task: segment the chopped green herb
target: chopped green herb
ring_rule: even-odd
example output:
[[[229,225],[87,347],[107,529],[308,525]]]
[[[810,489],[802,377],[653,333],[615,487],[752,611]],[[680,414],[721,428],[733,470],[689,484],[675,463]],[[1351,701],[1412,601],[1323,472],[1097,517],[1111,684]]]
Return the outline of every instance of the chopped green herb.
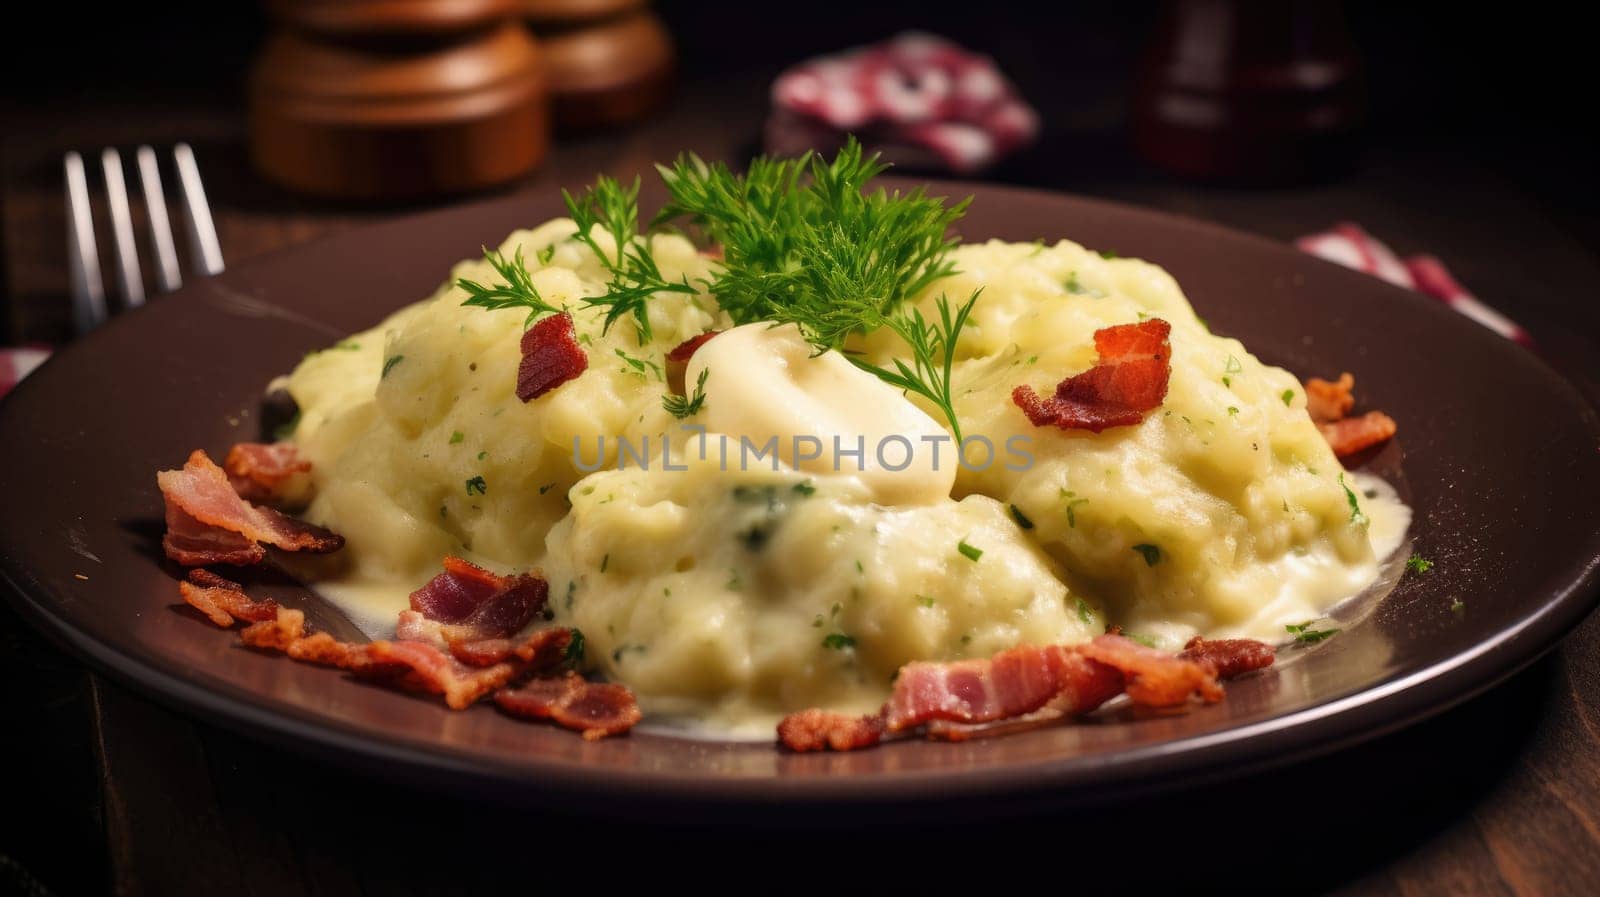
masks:
[[[585,652],[585,638],[581,630],[571,627],[569,642],[563,656],[563,661],[567,664],[575,667],[583,663]]]
[[[1075,528],[1076,524],[1075,511],[1076,506],[1090,501],[1085,498],[1079,498],[1074,491],[1061,488],[1059,491],[1061,499],[1066,502],[1065,510],[1069,524],[1069,528]]]
[[[1132,550],[1142,556],[1148,566],[1152,567],[1161,561],[1161,551],[1157,545],[1146,543],[1142,543],[1133,546]]]
[[[669,394],[663,396],[663,408],[676,419],[684,419],[698,413],[703,409],[706,399],[705,386],[709,372],[709,368],[702,368],[697,380],[696,386],[691,397]]]
[[[855,559],[854,563],[857,570],[858,574],[864,574],[864,568],[862,563],[859,559]]]
[[[464,432],[458,430],[453,431],[449,439],[449,444],[458,444],[464,441]]]
[[[651,360],[638,358],[630,355],[621,348],[616,348],[614,353],[623,360],[627,366],[628,371],[642,377],[647,377],[647,373],[653,373],[658,380],[665,381],[665,375],[662,369],[658,364]]]
[[[1295,394],[1294,390],[1290,389],[1286,389],[1280,396],[1286,407],[1292,407],[1292,404]]]
[[[1157,644],[1153,638],[1145,635],[1127,632],[1123,632],[1122,635],[1127,638],[1149,648],[1156,648]]]
[[[1346,495],[1350,513],[1349,522],[1357,526],[1368,526],[1369,518],[1361,511],[1356,494],[1346,485],[1343,472],[1340,472],[1338,480]]]
[[[1422,557],[1418,554],[1413,554],[1406,562],[1407,569],[1420,574],[1428,573],[1434,566],[1433,562]]]
[[[477,460],[482,461],[488,459],[488,452],[485,450],[479,452],[477,456]]]
[[[485,495],[487,490],[487,486],[485,478],[481,476],[475,476],[465,481],[465,486],[466,492],[469,496],[474,494],[481,495]]]
[[[1098,250],[1097,253],[1102,259],[1113,260],[1121,257],[1116,252],[1109,250]]]
[[[538,260],[541,265],[548,266],[553,259],[556,248],[556,244],[551,244],[539,250],[536,254]]]
[[[575,580],[569,580],[568,586],[566,591],[565,600],[565,608],[570,611],[573,606],[577,584]]]
[[[380,379],[386,378],[395,366],[405,359],[403,355],[395,355],[387,358],[383,364],[380,375]]]
[[[1296,642],[1306,644],[1315,644],[1327,639],[1340,632],[1340,628],[1334,628],[1323,630],[1316,630],[1311,628],[1315,621],[1310,621],[1300,624],[1287,624],[1284,629],[1294,635]]]
[[[1070,271],[1064,286],[1068,293],[1075,295],[1086,295],[1092,298],[1103,298],[1106,294],[1097,288],[1087,287],[1081,284],[1076,271]]]
[[[1242,366],[1240,360],[1230,353],[1225,364],[1224,373],[1232,374],[1242,372]]]
[[[542,495],[546,493],[557,484],[552,482],[543,485],[538,488],[538,494]]]
[[[919,604],[926,608],[931,608],[935,606],[936,602],[934,598],[925,596],[918,595],[916,597]]]
[[[1076,606],[1076,611],[1080,621],[1087,624],[1092,621],[1093,617],[1092,611],[1085,601],[1081,597],[1075,598]]]
[[[792,491],[803,496],[808,497],[812,496],[815,492],[816,488],[810,480],[795,483],[792,488]]]
[[[836,632],[827,634],[822,641],[823,647],[833,650],[842,650],[854,648],[856,643],[852,637]]]
[[[976,562],[980,559],[984,552],[980,549],[967,543],[963,538],[958,543],[958,552],[970,560]]]
[[[1235,406],[1228,406],[1226,410],[1229,416],[1235,416],[1240,413],[1240,409]]]
[[[1018,525],[1025,530],[1030,530],[1034,528],[1034,524],[1014,503],[1008,506],[1011,515]]]
[[[601,573],[605,573],[609,564],[609,553],[606,553],[603,557],[599,570]]]
[[[1450,611],[1459,613],[1464,610],[1465,606],[1464,602],[1457,598],[1453,600],[1453,601],[1450,607]]]
[[[742,584],[738,570],[730,568],[729,572],[730,574],[729,578],[724,587],[731,591],[738,591],[742,590]]]

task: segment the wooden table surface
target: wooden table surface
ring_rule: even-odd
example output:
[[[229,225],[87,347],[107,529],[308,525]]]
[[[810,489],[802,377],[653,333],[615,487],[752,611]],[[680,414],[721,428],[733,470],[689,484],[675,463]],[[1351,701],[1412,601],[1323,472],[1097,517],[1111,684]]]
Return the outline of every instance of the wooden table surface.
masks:
[[[635,876],[693,886],[715,886],[731,858],[756,864],[748,887],[832,887],[880,876],[905,884],[930,872],[938,882],[978,869],[995,885],[1014,870],[1058,875],[1091,893],[1167,888],[1283,893],[1600,894],[1600,621],[1591,617],[1555,651],[1500,686],[1421,724],[1330,756],[1222,783],[1082,813],[1006,819],[930,819],[862,833],[845,817],[832,829],[792,831],[719,827],[717,819],[679,819],[667,825],[502,807],[478,805],[329,767],[225,732],[135,695],[52,646],[3,606],[0,612],[0,689],[12,722],[0,727],[0,744],[13,759],[0,826],[0,893],[236,894],[418,894],[537,890],[568,874],[604,887]],[[1275,191],[1226,190],[1179,183],[1132,163],[1115,137],[1053,130],[1039,148],[999,173],[1006,180],[1157,206],[1286,240],[1344,218],[1359,221],[1403,252],[1430,251],[1442,256],[1473,290],[1532,329],[1553,362],[1594,398],[1600,395],[1600,259],[1594,251],[1595,221],[1544,204],[1490,166],[1439,146],[1388,146],[1371,153],[1356,173],[1327,184]],[[332,208],[288,197],[257,181],[244,160],[238,113],[202,103],[152,110],[130,105],[9,130],[0,140],[0,231],[5,330],[14,341],[64,338],[66,307],[59,157],[63,149],[186,139],[196,146],[229,263],[402,212],[391,208]],[[626,133],[562,140],[546,168],[512,189],[544,192],[602,171],[628,175],[686,148],[729,160],[743,159],[759,129],[764,81],[730,81],[685,89],[667,114]]]

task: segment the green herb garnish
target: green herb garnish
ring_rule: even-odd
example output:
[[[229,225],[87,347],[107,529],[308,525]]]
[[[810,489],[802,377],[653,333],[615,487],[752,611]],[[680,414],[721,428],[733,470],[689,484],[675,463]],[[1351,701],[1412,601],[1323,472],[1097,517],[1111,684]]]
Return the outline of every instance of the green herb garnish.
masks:
[[[1014,504],[1009,504],[1009,510],[1010,514],[1020,527],[1025,530],[1030,530],[1034,528],[1034,523]]]
[[[1161,551],[1157,545],[1146,543],[1142,543],[1132,546],[1132,550],[1142,556],[1148,566],[1152,567],[1161,561]]]
[[[684,396],[673,394],[664,395],[662,400],[663,408],[676,419],[683,419],[695,415],[703,409],[706,399],[705,386],[709,372],[709,368],[702,368],[691,396]]]
[[[931,608],[935,606],[936,602],[934,598],[925,596],[918,595],[916,597],[919,604],[926,608]]]
[[[1340,472],[1338,480],[1346,495],[1350,513],[1349,521],[1354,525],[1361,526],[1368,526],[1369,518],[1361,511],[1356,495],[1345,482],[1344,473]]]
[[[1092,621],[1093,617],[1093,613],[1085,601],[1081,597],[1075,598],[1076,604],[1076,612],[1081,622],[1088,623]]]
[[[1340,632],[1340,628],[1334,628],[1323,630],[1315,630],[1310,628],[1316,621],[1311,621],[1301,624],[1287,624],[1284,629],[1294,635],[1296,642],[1306,644],[1314,644],[1327,639]]]
[[[449,444],[458,444],[464,441],[464,432],[458,430],[453,431],[449,439]]]
[[[1084,295],[1094,298],[1103,298],[1106,294],[1097,288],[1087,287],[1081,284],[1076,271],[1070,271],[1064,286],[1067,292],[1074,295]]]
[[[465,481],[465,486],[466,492],[469,496],[474,494],[481,495],[485,495],[487,490],[487,486],[485,478],[481,476],[475,476]]]
[[[839,633],[829,633],[822,641],[823,647],[833,650],[841,650],[854,648],[856,643],[852,637]]]
[[[457,279],[457,286],[468,293],[469,298],[461,304],[491,310],[524,307],[529,310],[523,327],[530,327],[540,316],[558,313],[562,310],[545,301],[532,281],[519,246],[509,262],[499,251],[484,247],[483,257],[500,276],[502,282],[494,285],[484,285],[466,278]]]
[[[640,183],[637,177],[631,186],[625,188],[615,179],[601,176],[589,190],[578,196],[562,191],[569,213],[578,226],[575,238],[587,246],[612,276],[604,295],[584,299],[585,305],[606,309],[602,333],[607,332],[616,321],[630,315],[635,323],[639,344],[644,346],[652,337],[646,302],[656,294],[663,292],[694,294],[696,290],[684,279],[677,282],[667,281],[661,273],[649,249],[647,238],[641,239],[638,231],[639,213],[637,201]],[[611,235],[616,248],[614,257],[605,253],[593,235],[596,226]]]
[[[977,562],[983,554],[983,550],[971,545],[963,539],[958,542],[958,552],[973,562]]]
[[[583,662],[585,654],[585,638],[581,630],[571,627],[569,642],[563,654],[563,663],[576,667]],[[569,608],[570,606],[570,589],[569,591]]]
[[[1292,407],[1292,404],[1295,394],[1294,390],[1290,389],[1286,389],[1280,396],[1286,407]]]
[[[536,252],[536,257],[541,265],[548,266],[551,262],[556,249],[556,244],[550,244]]]
[[[1422,557],[1418,554],[1413,554],[1406,562],[1407,568],[1413,572],[1424,574],[1428,573],[1434,566],[1433,562]]]
[[[1075,528],[1076,523],[1075,514],[1075,506],[1088,502],[1087,498],[1079,498],[1074,491],[1068,490],[1062,488],[1059,490],[1061,499],[1066,502],[1065,509],[1069,524],[1069,528]]]
[[[386,378],[395,366],[405,359],[403,355],[395,355],[389,357],[385,360],[380,373],[380,380]]]
[[[811,481],[807,480],[793,484],[792,491],[803,496],[808,497],[812,496],[817,489]]]

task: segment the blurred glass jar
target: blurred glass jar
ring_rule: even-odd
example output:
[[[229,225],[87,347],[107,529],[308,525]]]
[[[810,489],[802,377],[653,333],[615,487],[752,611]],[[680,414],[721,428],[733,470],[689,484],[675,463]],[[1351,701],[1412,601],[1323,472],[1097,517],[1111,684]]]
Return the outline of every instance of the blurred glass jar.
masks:
[[[1134,93],[1133,138],[1139,153],[1160,167],[1191,178],[1253,184],[1280,184],[1321,178],[1349,168],[1358,156],[1365,109],[1360,65],[1340,4],[1334,0],[1167,0],[1143,58]]]

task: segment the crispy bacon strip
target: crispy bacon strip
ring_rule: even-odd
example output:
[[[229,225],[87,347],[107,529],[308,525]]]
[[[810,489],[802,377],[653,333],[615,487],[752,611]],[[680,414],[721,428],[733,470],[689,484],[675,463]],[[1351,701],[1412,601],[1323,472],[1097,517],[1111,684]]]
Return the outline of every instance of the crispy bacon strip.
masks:
[[[1024,383],[1013,390],[1012,399],[1036,427],[1053,425],[1063,429],[1082,429],[1098,433],[1108,428],[1133,425],[1143,421],[1145,413],[1159,406],[1165,399],[1171,370],[1169,341],[1170,323],[1156,317],[1145,321],[1099,329],[1094,336],[1099,360],[1096,365],[1059,383],[1053,396],[1042,397]]]
[[[1369,411],[1359,417],[1347,418],[1355,403],[1353,392],[1354,378],[1349,372],[1343,372],[1338,381],[1332,382],[1313,377],[1305,382],[1308,412],[1325,439],[1338,457],[1346,457],[1382,443],[1393,437],[1397,431],[1397,423],[1382,411]]]
[[[1397,422],[1381,411],[1370,411],[1358,417],[1318,424],[1318,428],[1337,456],[1343,458],[1388,441],[1397,433]]]
[[[287,516],[272,509],[253,505],[238,497],[224,472],[201,450],[194,451],[182,469],[158,472],[157,479],[166,505],[167,531],[162,543],[169,558],[188,567],[213,563],[254,564],[265,558],[259,542],[290,551],[331,552],[343,547],[343,537],[317,526]]]
[[[688,392],[688,386],[686,382],[686,370],[688,362],[699,348],[722,331],[711,330],[683,341],[665,355],[665,370],[668,386],[676,394],[685,396]]]
[[[248,502],[278,506],[296,506],[304,504],[309,495],[311,462],[299,458],[295,444],[288,442],[270,443],[238,443],[230,448],[223,465],[229,481],[239,496]]]
[[[569,672],[565,677],[536,679],[518,687],[499,690],[494,697],[495,703],[508,714],[531,719],[549,719],[561,726],[580,732],[585,740],[594,740],[626,732],[640,721],[642,714],[632,693],[624,686],[607,683],[589,683],[576,673]]]
[[[795,751],[802,752],[823,750],[848,751],[877,745],[886,733],[882,714],[859,716],[832,712],[813,708],[788,715],[778,724],[778,736],[781,743]]]
[[[1180,706],[1196,695],[1209,704],[1221,700],[1223,693],[1214,673],[1197,663],[1144,646],[1122,636],[1109,634],[1100,636],[1079,648],[1084,657],[1118,671],[1124,681],[1122,688],[1136,705],[1158,708]]]
[[[536,323],[525,332],[520,343],[521,357],[517,378],[516,396],[526,403],[577,377],[587,369],[589,359],[577,340],[572,317],[567,313],[563,312],[546,318]]]
[[[378,640],[361,647],[362,659],[349,665],[353,672],[410,690],[441,695],[450,709],[461,710],[509,683],[519,672],[517,664],[502,662],[483,667],[467,666],[434,646],[422,642]]]
[[[1230,639],[1208,640],[1196,635],[1186,645],[1178,657],[1198,664],[1206,668],[1218,679],[1231,679],[1243,674],[1271,666],[1275,660],[1275,650],[1271,645],[1251,639]]]
[[[789,715],[778,726],[779,741],[793,751],[848,750],[874,745],[890,734],[922,727],[930,737],[956,741],[1034,728],[1090,712],[1124,691],[1137,706],[1180,707],[1196,695],[1207,702],[1221,699],[1222,691],[1216,680],[1271,665],[1273,648],[1249,640],[1190,641],[1185,655],[1176,656],[1149,649],[1119,635],[1107,634],[1078,646],[1022,646],[1004,651],[987,660],[912,663],[900,668],[891,697],[877,715],[860,717],[813,709]]]
[[[1321,423],[1341,420],[1353,409],[1355,402],[1353,394],[1354,379],[1352,374],[1344,371],[1337,381],[1332,382],[1315,377],[1309,378],[1304,384],[1307,402],[1307,410],[1314,422]]]
[[[439,635],[446,643],[508,637],[526,626],[547,605],[548,584],[541,576],[531,573],[500,576],[462,559],[451,556],[444,559],[442,572],[409,596],[411,609],[429,620],[440,623]],[[402,615],[401,626],[414,625],[419,631],[425,628]]]
[[[711,330],[690,338],[680,343],[667,353],[666,360],[675,363],[686,364],[698,349],[708,341],[722,332],[718,330]]]
[[[188,572],[188,580],[179,583],[180,593],[185,602],[208,617],[212,623],[223,628],[231,627],[237,618],[249,621],[271,621],[278,615],[279,606],[275,601],[250,599],[243,591],[240,585],[203,569],[195,569]]]
[[[915,662],[902,667],[882,714],[888,731],[901,731],[938,719],[967,723],[980,723],[1019,716],[1041,708],[1053,700],[1061,699],[1070,713],[1088,712],[1121,692],[1123,682],[1115,669],[1093,663],[1076,647],[1054,645],[1048,646],[1021,646],[1001,652],[990,659],[947,662]]]

